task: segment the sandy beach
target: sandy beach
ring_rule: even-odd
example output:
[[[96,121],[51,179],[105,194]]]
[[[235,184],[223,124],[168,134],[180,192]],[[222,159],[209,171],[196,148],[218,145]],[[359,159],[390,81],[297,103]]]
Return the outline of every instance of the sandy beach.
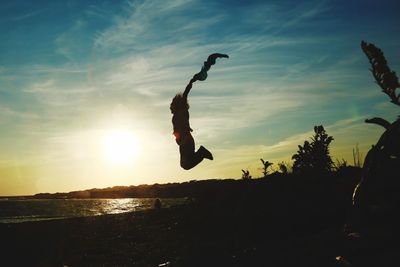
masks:
[[[275,236],[272,230],[268,240],[263,238],[270,231],[255,233],[251,226],[239,226],[237,218],[222,215],[194,213],[188,206],[167,209],[155,210],[144,212],[71,219],[0,225],[0,231],[2,238],[2,262],[7,266],[233,266],[254,266],[259,263],[267,263],[273,266],[293,266],[302,261],[316,264],[334,262],[336,250],[338,234],[332,231],[318,233],[305,237],[297,236],[291,239],[287,236]]]
[[[307,233],[292,227],[293,223],[270,220],[268,224],[261,214],[249,213],[228,208],[225,212],[206,205],[201,206],[182,206],[141,212],[47,221],[0,225],[0,234],[2,238],[2,261],[5,266],[257,266],[261,264],[267,266],[299,266],[306,262],[308,266],[327,266],[334,263],[341,237],[340,228],[335,229],[330,227]]]
[[[400,247],[396,243],[396,222],[393,218],[380,216],[380,226],[369,228],[369,235],[349,239],[344,230],[351,213],[351,195],[356,181],[351,173],[340,176],[307,178],[272,176],[268,179],[250,181],[212,182],[209,187],[197,187],[203,196],[181,205],[135,212],[87,217],[7,224],[0,224],[1,248],[1,266],[216,266],[328,266],[346,266],[344,261],[338,262],[335,257],[342,256],[355,267],[376,266],[392,266]]]

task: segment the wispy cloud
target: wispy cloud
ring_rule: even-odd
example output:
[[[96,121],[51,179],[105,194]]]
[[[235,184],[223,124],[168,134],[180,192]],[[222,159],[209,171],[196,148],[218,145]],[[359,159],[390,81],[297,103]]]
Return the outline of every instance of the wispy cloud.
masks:
[[[38,115],[34,113],[31,113],[23,111],[19,111],[12,108],[6,106],[0,105],[0,123],[2,120],[11,119],[33,119],[38,118]]]
[[[297,26],[302,22],[309,21],[317,16],[322,15],[330,9],[328,5],[328,1],[307,1],[309,2],[300,3],[296,6],[288,11],[287,16],[291,18],[284,23],[280,25],[281,29]]]
[[[115,23],[110,28],[99,34],[95,41],[95,46],[103,51],[111,49],[121,52],[124,51],[143,51],[173,42],[176,44],[186,39],[190,36],[196,36],[212,25],[222,20],[222,15],[212,15],[209,13],[206,19],[199,17],[204,10],[200,2],[196,1],[177,0],[165,2],[156,0],[149,0],[141,2],[132,2],[126,7],[123,15],[114,18]],[[195,15],[195,19],[191,19],[190,16],[195,14],[195,12],[200,12]]]
[[[38,15],[48,10],[50,8],[44,8],[40,9],[30,12],[17,16],[13,17],[12,20],[12,21],[19,22],[30,18]]]

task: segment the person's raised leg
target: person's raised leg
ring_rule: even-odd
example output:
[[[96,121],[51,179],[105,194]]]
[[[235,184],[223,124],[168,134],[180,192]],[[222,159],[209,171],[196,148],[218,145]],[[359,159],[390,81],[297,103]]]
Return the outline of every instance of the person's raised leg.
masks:
[[[185,142],[180,145],[180,164],[183,169],[188,170],[196,166],[205,158],[210,159],[208,160],[213,160],[213,156],[210,151],[208,151],[205,147],[201,146],[200,147],[195,153],[194,150],[194,141],[192,136],[190,135],[185,141]]]
[[[196,153],[200,153],[200,155],[204,158],[211,160],[213,160],[213,156],[211,152],[203,146],[200,146],[200,147]]]
[[[194,140],[190,133],[184,137],[179,147],[180,153],[180,164],[183,169],[188,170],[194,167],[200,163],[203,159],[203,157],[197,152],[195,152],[195,145]]]

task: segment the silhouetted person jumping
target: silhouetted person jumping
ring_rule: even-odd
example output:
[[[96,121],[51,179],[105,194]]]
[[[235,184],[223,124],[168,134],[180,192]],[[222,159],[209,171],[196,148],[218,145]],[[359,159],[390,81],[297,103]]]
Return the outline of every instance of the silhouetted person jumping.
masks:
[[[207,72],[211,66],[215,64],[217,58],[223,57],[228,59],[228,55],[216,53],[210,55],[199,73],[195,74],[186,87],[184,93],[178,93],[173,99],[170,106],[171,113],[173,114],[172,121],[173,127],[173,131],[176,141],[179,146],[180,156],[180,164],[183,169],[188,170],[196,166],[205,158],[213,161],[213,156],[211,152],[202,146],[195,152],[195,145],[193,137],[190,132],[194,131],[190,128],[189,117],[189,106],[187,98],[192,86],[195,81],[204,81],[207,77]]]

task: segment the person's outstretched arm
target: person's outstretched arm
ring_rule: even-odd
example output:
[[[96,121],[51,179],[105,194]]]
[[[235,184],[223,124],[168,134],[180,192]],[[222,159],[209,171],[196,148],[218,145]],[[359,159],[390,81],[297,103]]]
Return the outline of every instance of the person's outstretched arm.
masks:
[[[188,85],[187,85],[183,94],[183,97],[187,99],[187,97],[192,87],[194,81],[195,80],[191,79]]]

